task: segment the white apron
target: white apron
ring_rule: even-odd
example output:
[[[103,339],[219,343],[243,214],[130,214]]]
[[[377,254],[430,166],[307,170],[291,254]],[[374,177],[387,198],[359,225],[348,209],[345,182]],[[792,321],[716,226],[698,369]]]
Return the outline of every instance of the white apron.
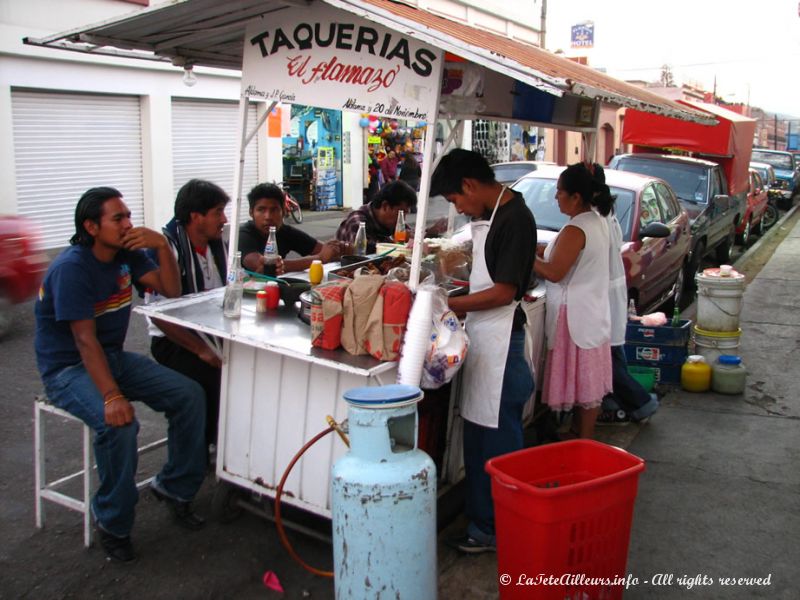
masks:
[[[466,329],[470,342],[468,353],[462,371],[461,415],[466,420],[485,427],[497,428],[503,380],[515,310],[520,302],[516,301],[508,305],[486,310],[467,312]],[[501,198],[506,188],[502,188],[489,221],[476,221],[471,224],[473,255],[470,283],[470,293],[483,291],[494,285],[485,262],[485,243]]]

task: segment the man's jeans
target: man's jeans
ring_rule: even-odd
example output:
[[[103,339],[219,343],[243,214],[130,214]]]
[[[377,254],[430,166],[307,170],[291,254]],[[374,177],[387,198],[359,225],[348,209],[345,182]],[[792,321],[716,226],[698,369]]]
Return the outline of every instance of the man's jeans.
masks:
[[[523,409],[534,390],[534,379],[524,355],[524,332],[512,332],[502,386],[498,424],[497,428],[486,427],[464,420],[463,442],[466,491],[466,515],[470,521],[467,532],[472,537],[482,543],[494,544],[494,514],[490,479],[485,470],[485,463],[492,458],[523,448],[523,430],[522,421]]]
[[[206,459],[205,429],[205,397],[202,388],[194,381],[141,355],[127,352],[106,353],[111,372],[123,394],[131,401],[142,401],[154,410],[164,413],[168,420],[168,460],[157,477],[161,487],[178,500],[192,500],[204,479]],[[44,380],[46,393],[52,403],[78,417],[95,431],[94,449],[98,470],[100,485],[92,501],[92,511],[102,529],[118,537],[129,536],[134,520],[134,509],[138,496],[135,480],[138,459],[137,446],[138,420],[124,427],[112,427],[105,424],[105,409],[102,395],[81,363],[64,369]]]
[[[611,346],[614,404],[604,402],[604,409],[616,410],[617,407],[625,411],[635,422],[650,416],[656,412],[659,407],[659,402],[638,383],[628,372],[623,345]]]

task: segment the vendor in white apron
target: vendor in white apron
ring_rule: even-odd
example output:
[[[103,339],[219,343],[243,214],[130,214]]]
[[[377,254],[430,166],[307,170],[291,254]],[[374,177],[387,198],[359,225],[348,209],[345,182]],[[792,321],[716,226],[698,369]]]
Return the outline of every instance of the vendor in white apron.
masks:
[[[536,245],[536,228],[534,220],[521,195],[498,183],[490,166],[482,156],[472,151],[456,149],[444,156],[432,176],[431,195],[442,195],[463,214],[473,217],[472,230],[473,256],[469,295],[449,299],[450,308],[459,314],[467,313],[466,324],[470,345],[463,369],[460,406],[464,424],[464,457],[466,476],[466,512],[469,522],[466,535],[453,542],[459,550],[469,553],[493,551],[495,547],[494,516],[490,480],[484,469],[487,460],[522,448],[522,409],[534,391],[533,373],[525,357],[525,314],[519,303],[529,286]]]

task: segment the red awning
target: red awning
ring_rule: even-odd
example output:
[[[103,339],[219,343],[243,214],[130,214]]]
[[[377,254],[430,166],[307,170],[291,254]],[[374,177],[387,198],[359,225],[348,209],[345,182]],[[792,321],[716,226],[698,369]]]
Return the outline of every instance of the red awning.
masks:
[[[716,161],[723,165],[729,180],[730,192],[735,193],[747,190],[748,184],[748,167],[750,160],[756,121],[716,105],[680,100],[680,104],[712,114],[720,122],[716,125],[704,125],[632,109],[626,110],[622,136],[624,143],[653,148],[675,149],[690,152],[704,157],[722,159]]]

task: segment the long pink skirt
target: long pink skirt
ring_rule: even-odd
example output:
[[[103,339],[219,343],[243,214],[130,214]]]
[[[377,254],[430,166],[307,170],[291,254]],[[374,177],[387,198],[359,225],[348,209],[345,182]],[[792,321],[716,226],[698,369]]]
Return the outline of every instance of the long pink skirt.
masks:
[[[610,346],[608,342],[597,348],[587,349],[579,348],[570,337],[567,320],[567,308],[562,304],[559,309],[555,338],[552,350],[548,350],[545,372],[543,392],[543,401],[554,411],[570,411],[575,405],[589,409],[599,407],[604,396],[612,391],[612,368]]]

